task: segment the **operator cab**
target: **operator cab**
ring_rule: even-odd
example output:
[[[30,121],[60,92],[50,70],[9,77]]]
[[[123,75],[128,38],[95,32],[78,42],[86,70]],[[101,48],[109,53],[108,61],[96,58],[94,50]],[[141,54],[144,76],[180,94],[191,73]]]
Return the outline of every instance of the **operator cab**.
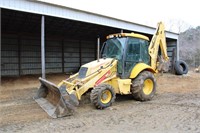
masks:
[[[114,58],[118,60],[117,71],[118,71],[118,75],[122,78],[129,78],[129,77],[134,66],[138,63],[144,63],[150,65],[150,57],[148,51],[149,42],[149,38],[145,36],[139,34],[129,33],[121,33],[117,34],[114,34],[107,36],[107,40],[104,44],[101,51],[103,51],[101,53],[103,58]]]

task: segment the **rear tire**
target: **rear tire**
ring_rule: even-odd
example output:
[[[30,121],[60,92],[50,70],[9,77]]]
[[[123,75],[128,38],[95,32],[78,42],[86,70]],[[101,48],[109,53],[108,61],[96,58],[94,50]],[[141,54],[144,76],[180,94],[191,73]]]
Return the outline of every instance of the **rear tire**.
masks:
[[[156,90],[156,81],[154,76],[153,73],[152,73],[148,71],[144,71],[140,73],[132,82],[131,91],[134,98],[135,99],[141,101],[146,101],[150,100],[154,97]]]
[[[100,84],[91,91],[90,98],[91,101],[97,109],[103,109],[108,107],[111,106],[114,101],[115,101],[116,95],[112,86],[108,84]]]

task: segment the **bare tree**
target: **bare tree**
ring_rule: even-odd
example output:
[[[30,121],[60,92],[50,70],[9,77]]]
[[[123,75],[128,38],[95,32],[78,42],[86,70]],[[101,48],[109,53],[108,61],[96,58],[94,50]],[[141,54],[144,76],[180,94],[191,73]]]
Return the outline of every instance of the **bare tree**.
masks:
[[[180,19],[170,19],[165,22],[166,24],[166,29],[169,31],[179,33],[186,31],[188,29],[192,28],[192,26],[186,22]]]

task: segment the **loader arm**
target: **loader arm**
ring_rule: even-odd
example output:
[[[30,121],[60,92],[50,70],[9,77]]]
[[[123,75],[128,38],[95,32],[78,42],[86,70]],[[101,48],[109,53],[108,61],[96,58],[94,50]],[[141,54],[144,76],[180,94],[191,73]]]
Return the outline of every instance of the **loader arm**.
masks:
[[[148,50],[149,52],[149,54],[151,58],[151,66],[155,71],[157,68],[157,63],[158,55],[159,47],[160,47],[162,55],[162,57],[166,63],[169,59],[169,58],[167,54],[167,47],[165,33],[164,28],[164,24],[161,22],[159,22],[157,26],[157,28],[155,34],[154,34],[149,46]]]

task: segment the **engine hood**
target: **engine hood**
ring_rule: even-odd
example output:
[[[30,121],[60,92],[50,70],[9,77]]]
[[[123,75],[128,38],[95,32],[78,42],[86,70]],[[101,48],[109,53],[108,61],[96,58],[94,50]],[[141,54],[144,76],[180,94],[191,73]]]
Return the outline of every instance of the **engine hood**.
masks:
[[[105,59],[99,59],[99,61],[95,60],[86,64],[82,65],[79,71],[79,76],[77,76],[81,79],[84,78],[89,75],[95,72],[100,69],[100,68],[105,67],[109,65],[113,59],[114,58],[107,58]]]

